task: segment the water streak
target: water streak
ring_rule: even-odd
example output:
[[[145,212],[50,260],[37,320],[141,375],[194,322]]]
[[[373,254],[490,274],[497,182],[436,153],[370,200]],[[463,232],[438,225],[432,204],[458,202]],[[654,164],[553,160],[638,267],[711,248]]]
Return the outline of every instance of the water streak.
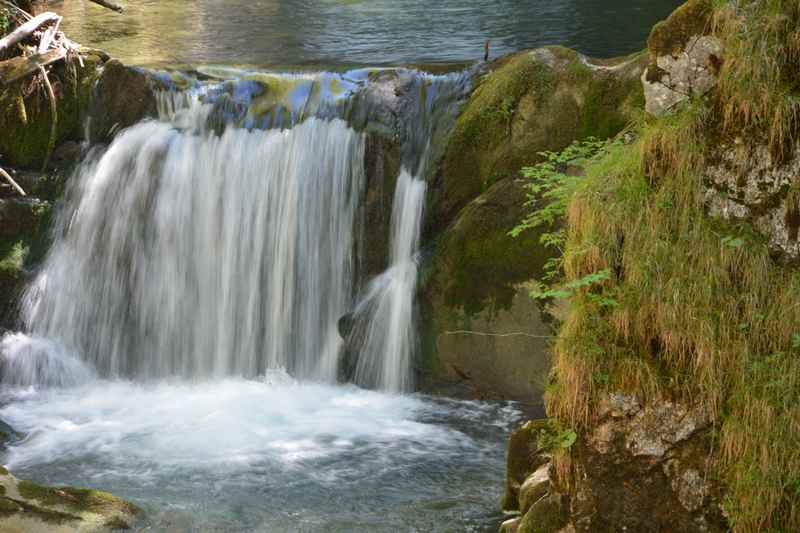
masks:
[[[412,390],[411,364],[415,340],[414,315],[414,300],[417,276],[417,258],[426,187],[426,183],[403,170],[398,178],[392,209],[391,236],[391,264],[388,270],[372,281],[363,300],[355,312],[367,316],[365,341],[359,355],[355,376],[356,382],[397,393]]]

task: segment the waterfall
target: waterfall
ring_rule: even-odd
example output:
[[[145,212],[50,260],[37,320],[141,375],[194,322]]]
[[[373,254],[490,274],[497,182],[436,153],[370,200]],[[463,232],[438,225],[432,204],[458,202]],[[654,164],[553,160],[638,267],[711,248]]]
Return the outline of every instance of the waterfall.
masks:
[[[466,76],[437,77],[401,70],[377,74],[364,70],[344,74],[264,76],[197,86],[187,91],[164,91],[159,96],[159,120],[146,120],[120,133],[105,151],[88,156],[72,179],[55,230],[55,244],[21,304],[27,333],[0,344],[0,371],[6,384],[65,384],[84,381],[94,375],[137,379],[251,377],[282,369],[298,379],[334,382],[339,378],[343,343],[337,323],[343,315],[361,315],[364,333],[353,372],[346,377],[360,385],[397,392],[411,390],[417,258],[426,185],[423,179],[432,132],[454,116],[452,104],[465,94]],[[366,194],[365,147],[369,127],[386,134],[388,128],[397,128],[404,168],[398,176],[391,216],[389,251],[389,269],[368,283],[357,298],[362,206]],[[47,373],[69,371],[71,377],[54,378]]]
[[[288,131],[251,131],[229,128],[220,136],[178,130],[163,122],[144,122],[121,134],[98,162],[84,164],[78,178],[75,207],[67,211],[63,237],[55,246],[26,303],[26,321],[37,336],[56,339],[91,363],[102,375],[151,378],[175,375],[190,377],[262,374],[266,369],[283,368],[300,378],[333,381],[340,342],[335,322],[352,304],[353,228],[363,181],[364,140],[343,122],[310,119]]]
[[[391,263],[388,270],[373,280],[355,313],[367,315],[365,340],[360,352],[355,374],[357,382],[393,392],[410,391],[412,382],[411,361],[414,345],[414,296],[416,291],[417,269],[417,257],[426,186],[424,181],[413,177],[404,169],[398,178],[392,209],[391,236]]]

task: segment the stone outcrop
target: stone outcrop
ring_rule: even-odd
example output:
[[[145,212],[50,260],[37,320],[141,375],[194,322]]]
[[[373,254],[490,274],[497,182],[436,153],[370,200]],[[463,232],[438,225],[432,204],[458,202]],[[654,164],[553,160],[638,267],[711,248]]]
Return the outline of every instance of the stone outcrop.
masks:
[[[719,148],[719,160],[707,167],[705,174],[706,204],[710,215],[732,221],[748,221],[767,238],[770,249],[780,260],[795,263],[800,257],[800,240],[797,233],[800,228],[800,196],[796,188],[796,180],[800,172],[800,147],[796,147],[788,161],[776,165],[770,150],[763,144],[744,150],[741,142],[737,144],[724,145]]]
[[[661,116],[675,109],[677,105],[691,98],[704,95],[715,86],[717,74],[722,62],[722,46],[719,39],[710,34],[711,28],[711,6],[709,0],[693,0],[678,9],[667,19],[654,27],[648,43],[651,57],[650,63],[642,76],[647,112],[656,116]]]
[[[110,494],[100,491],[70,487],[49,487],[16,478],[0,466],[0,529],[7,532],[33,533],[102,532],[131,528],[135,522],[140,510],[134,505]]]
[[[426,242],[431,243],[422,268],[421,324],[424,354],[418,364],[424,390],[463,387],[474,396],[539,401],[549,367],[546,345],[550,331],[537,304],[529,299],[530,282],[540,276],[549,252],[543,249],[536,231],[529,231],[514,239],[507,234],[520,222],[527,211],[526,181],[520,177],[521,168],[539,163],[542,151],[563,149],[573,141],[591,136],[606,138],[616,134],[631,120],[633,110],[643,102],[640,77],[648,57],[642,54],[599,64],[569,49],[551,47],[514,54],[493,62],[488,73],[480,80],[455,124],[437,172],[430,182],[424,231]]]
[[[116,132],[133,125],[148,116],[156,116],[157,104],[154,90],[155,81],[144,69],[126,66],[113,58],[104,65],[92,100],[90,133],[92,142],[108,142]]]
[[[711,441],[709,413],[698,407],[661,399],[645,403],[633,396],[616,393],[606,395],[595,410],[596,420],[588,434],[577,440],[559,461],[568,466],[567,479],[557,479],[551,459],[552,453],[542,447],[541,432],[550,427],[545,421],[529,422],[513,434],[509,450],[505,510],[521,513],[503,524],[505,531],[527,532],[586,531],[666,531],[709,532],[728,530],[721,506],[722,492],[718,482],[708,474],[713,470],[709,462]]]

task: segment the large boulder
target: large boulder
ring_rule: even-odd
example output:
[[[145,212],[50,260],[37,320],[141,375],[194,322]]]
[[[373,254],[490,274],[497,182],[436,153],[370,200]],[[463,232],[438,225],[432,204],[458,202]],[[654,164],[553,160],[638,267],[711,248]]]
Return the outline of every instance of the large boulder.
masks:
[[[520,168],[541,162],[541,151],[563,149],[573,141],[591,136],[606,138],[619,133],[644,104],[640,76],[648,59],[645,54],[597,63],[576,52],[558,46],[512,54],[493,64],[492,70],[481,79],[457,120],[438,171],[431,183],[424,232],[431,245],[423,270],[421,299],[423,348],[418,366],[423,389],[434,391],[453,382],[466,384],[477,396],[538,401],[548,373],[547,338],[550,332],[538,306],[529,299],[530,282],[539,279],[550,253],[540,245],[538,232],[529,231],[514,239],[509,233],[527,213],[526,181],[520,177]]]
[[[16,478],[0,466],[0,527],[3,531],[35,533],[100,532],[131,528],[140,512],[139,508],[132,504],[108,493],[95,490],[70,487],[49,487]]]
[[[522,167],[534,164],[541,160],[539,152],[547,150],[561,150],[573,141],[591,136],[606,138],[614,135],[626,125],[644,100],[639,78],[647,61],[645,54],[598,63],[574,51],[560,47],[547,47],[505,56],[492,64],[489,72],[479,81],[456,123],[438,172],[431,187],[426,228],[428,232],[446,227],[463,207],[494,184],[505,178],[517,178]]]

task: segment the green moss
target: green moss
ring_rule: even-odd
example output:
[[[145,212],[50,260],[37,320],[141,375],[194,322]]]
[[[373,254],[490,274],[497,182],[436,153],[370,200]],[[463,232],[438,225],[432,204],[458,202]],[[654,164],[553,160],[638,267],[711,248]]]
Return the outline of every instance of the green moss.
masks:
[[[6,86],[0,93],[0,131],[4,131],[0,138],[0,160],[12,166],[23,167],[38,167],[45,157],[49,143],[51,131],[51,117],[50,104],[45,89],[40,85],[33,85],[30,77]],[[60,62],[53,67],[49,76],[57,99],[58,122],[56,137],[56,145],[66,140],[80,138],[84,115],[90,98],[93,84],[97,77],[97,63],[88,57],[83,68],[78,65],[77,61],[71,64]]]
[[[691,0],[677,9],[665,20],[654,26],[648,40],[648,47],[651,52],[652,58],[681,52],[691,36],[709,34],[711,23],[711,17],[713,13],[712,0]]]
[[[519,525],[517,533],[552,533],[560,530],[567,522],[566,510],[560,499],[557,495],[549,495],[536,502],[525,515]]]
[[[42,505],[53,506],[62,506],[74,512],[88,512],[101,513],[116,510],[130,514],[136,514],[141,511],[136,506],[109,493],[95,490],[70,487],[60,487],[56,488],[39,485],[29,481],[21,480],[18,484],[18,490],[23,498],[39,501]]]
[[[644,65],[644,56],[633,56],[614,69],[587,66],[585,58],[573,51],[560,47],[548,47],[539,50],[521,52],[507,57],[493,64],[493,70],[482,78],[457,121],[443,158],[438,186],[432,192],[432,215],[442,226],[471,200],[502,179],[516,177],[520,168],[540,161],[539,151],[560,150],[573,141],[588,136],[606,137],[617,133],[633,116],[633,111],[643,98],[638,76]]]
[[[508,233],[519,218],[523,209],[525,194],[521,185],[513,180],[507,179],[498,183],[464,209],[453,226],[442,236],[437,254],[436,280],[442,293],[445,305],[450,308],[461,309],[468,315],[474,314],[489,306],[496,311],[509,307],[516,292],[516,284],[526,281],[540,273],[549,253],[538,245],[539,233],[531,231],[517,238],[510,237]]]
[[[79,518],[70,514],[41,508],[27,503],[2,496],[0,499],[0,519],[9,517],[18,514],[22,514],[27,520],[39,520],[47,524],[57,525],[61,525],[79,520]]]

